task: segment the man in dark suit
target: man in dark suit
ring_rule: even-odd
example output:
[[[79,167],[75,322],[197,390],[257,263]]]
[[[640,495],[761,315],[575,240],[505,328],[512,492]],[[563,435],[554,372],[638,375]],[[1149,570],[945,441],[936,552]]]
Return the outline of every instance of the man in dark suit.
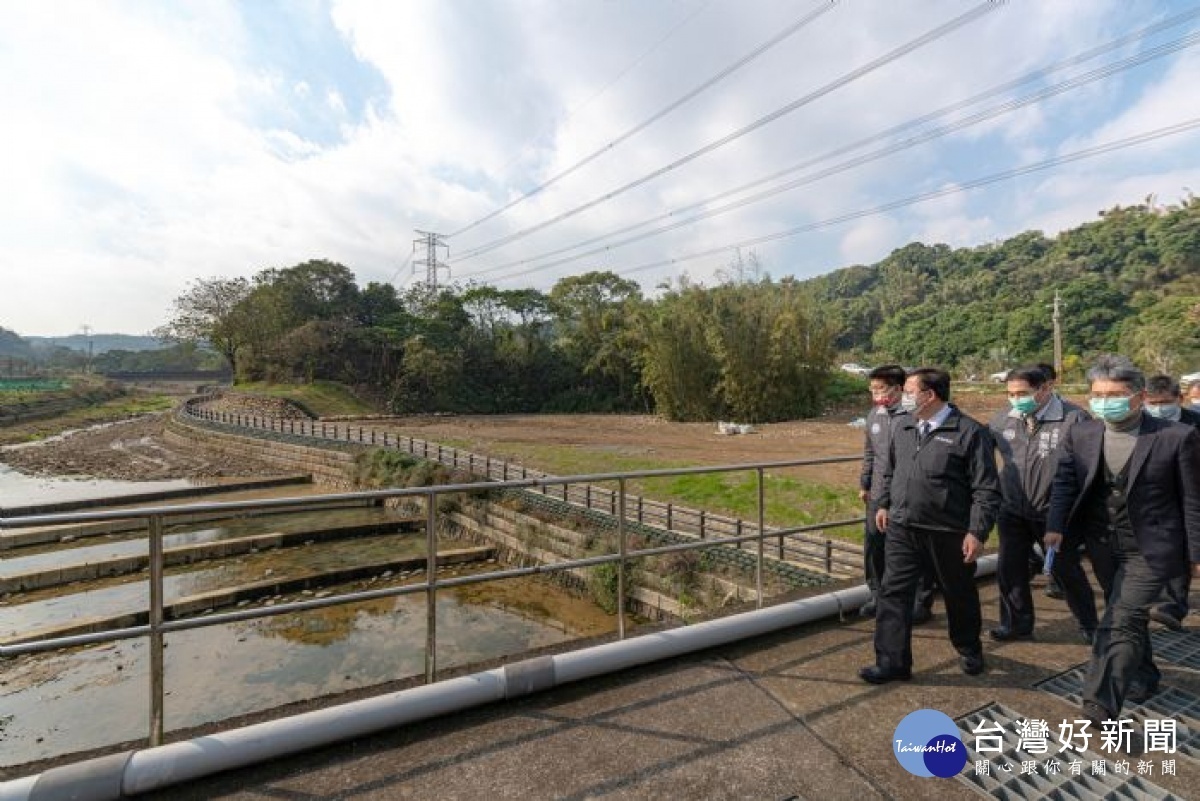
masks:
[[[1143,413],[1145,376],[1126,357],[1106,356],[1089,371],[1090,408],[1097,419],[1076,424],[1067,432],[1052,491],[1046,538],[1047,546],[1070,547],[1082,537],[1086,544],[1108,603],[1098,628],[1083,686],[1083,715],[1096,723],[1118,716],[1126,699],[1137,704],[1157,692],[1160,674],[1153,661],[1149,633],[1149,610],[1161,595],[1167,582],[1190,569],[1195,576],[1200,558],[1200,431]]]
[[[924,566],[931,563],[945,601],[950,639],[960,656],[960,668],[970,676],[984,671],[979,597],[974,578],[977,558],[996,519],[1000,497],[993,442],[988,429],[950,405],[950,377],[944,370],[925,367],[908,374],[901,403],[909,413],[891,437],[876,525],[885,532],[885,569],[876,612],[875,664],[859,670],[862,680],[875,684],[912,678],[912,611]]]
[[[893,430],[898,427],[907,414],[899,405],[907,375],[904,369],[897,365],[884,365],[871,370],[868,376],[873,409],[867,413],[864,452],[860,480],[859,498],[866,506],[864,533],[864,573],[872,597],[860,610],[860,616],[873,618],[876,612],[878,596],[885,568],[884,555],[885,541],[884,532],[877,527],[875,518],[879,499],[883,494],[885,485],[884,476]],[[935,582],[931,567],[924,573],[913,611],[914,625],[923,623],[931,619]]]
[[[1152,416],[1200,428],[1200,413],[1183,407],[1179,382],[1168,375],[1156,375],[1147,379],[1144,409]],[[1167,600],[1151,609],[1150,614],[1152,619],[1173,630],[1181,630],[1183,620],[1189,612],[1190,576],[1189,572],[1168,581],[1165,593]]]
[[[1017,368],[1009,373],[1005,383],[1011,408],[999,411],[989,423],[1000,461],[1002,501],[998,520],[999,544],[997,575],[1000,592],[1000,625],[989,632],[997,642],[1033,638],[1035,617],[1028,564],[1035,544],[1042,544],[1050,495],[1064,436],[1070,427],[1089,418],[1083,410],[1052,392],[1051,383],[1040,365]],[[1059,553],[1052,566],[1052,575],[1061,577],[1065,596],[1085,639],[1091,644],[1098,620],[1093,592],[1075,549]]]

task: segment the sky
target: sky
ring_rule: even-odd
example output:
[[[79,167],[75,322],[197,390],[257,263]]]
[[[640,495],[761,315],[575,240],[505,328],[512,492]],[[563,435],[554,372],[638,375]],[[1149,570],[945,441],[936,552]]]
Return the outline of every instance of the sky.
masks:
[[[1200,126],[1200,93],[1200,3],[1142,0],[841,0],[179,0],[0,0],[0,306],[0,326],[27,335],[148,332],[168,320],[172,302],[196,279],[243,276],[321,258],[345,264],[361,285],[390,282],[402,289],[426,277],[419,231],[444,234],[439,281],[549,290],[562,276],[605,269],[638,281],[647,293],[682,278],[711,285],[750,253],[771,277],[809,277],[854,264],[871,264],[912,240],[972,248],[1036,228],[1050,235],[1091,220],[1113,205],[1178,203],[1200,186]]]

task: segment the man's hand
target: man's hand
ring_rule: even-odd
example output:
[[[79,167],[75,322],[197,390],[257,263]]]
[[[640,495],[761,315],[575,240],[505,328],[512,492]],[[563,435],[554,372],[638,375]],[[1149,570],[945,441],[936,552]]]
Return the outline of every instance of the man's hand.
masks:
[[[1200,578],[1200,562],[1192,563],[1191,568],[1191,574],[1193,578]]]
[[[869,495],[868,491],[864,489],[860,489],[858,492],[858,497],[860,501],[865,504],[868,500]]]
[[[1045,549],[1054,548],[1060,551],[1063,540],[1063,535],[1059,532],[1047,532],[1042,539]]]
[[[964,558],[964,563],[974,563],[982,551],[983,545],[982,541],[973,534],[968,532],[964,537],[962,545],[962,551]]]
[[[881,532],[886,532],[888,524],[888,510],[885,508],[881,508],[876,511],[875,518],[876,528]]]

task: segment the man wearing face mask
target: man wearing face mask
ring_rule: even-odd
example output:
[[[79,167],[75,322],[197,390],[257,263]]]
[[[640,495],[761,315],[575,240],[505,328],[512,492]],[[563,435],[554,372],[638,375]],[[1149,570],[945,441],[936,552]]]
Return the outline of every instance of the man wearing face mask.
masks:
[[[1091,410],[1097,419],[1078,423],[1068,430],[1052,490],[1045,542],[1058,547],[1083,537],[1105,594],[1106,608],[1100,621],[1082,688],[1082,714],[1100,727],[1100,721],[1117,718],[1126,700],[1139,704],[1157,692],[1160,674],[1153,661],[1149,631],[1149,608],[1158,600],[1167,582],[1185,572],[1200,569],[1200,431],[1143,413],[1145,376],[1125,357],[1105,356],[1089,372]]]
[[[864,531],[864,573],[872,598],[859,610],[862,617],[875,617],[880,584],[885,569],[884,552],[884,533],[875,525],[875,514],[884,489],[884,471],[893,432],[905,413],[900,404],[906,373],[899,365],[886,365],[873,369],[868,376],[873,406],[867,417],[864,451],[860,481],[859,499],[867,506]],[[930,620],[933,602],[934,582],[931,568],[925,570],[913,610],[914,625]]]
[[[1192,411],[1200,414],[1200,381],[1193,381],[1188,385],[1187,392],[1187,401]]]
[[[1069,427],[1089,417],[1083,410],[1052,392],[1050,381],[1040,366],[1028,366],[1011,371],[1006,381],[1010,409],[997,414],[989,424],[1000,459],[1001,505],[998,519],[999,549],[997,576],[1000,593],[1000,625],[989,632],[993,640],[1004,641],[1033,638],[1035,618],[1028,565],[1035,543],[1042,544],[1051,488],[1060,452],[1060,444]],[[1094,595],[1080,563],[1077,548],[1055,555],[1052,571],[1061,581],[1067,602],[1087,642],[1091,643],[1098,620]]]
[[[988,429],[950,405],[950,377],[944,370],[923,367],[908,375],[901,404],[910,413],[892,436],[884,475],[885,485],[876,517],[878,527],[885,532],[885,569],[876,613],[875,664],[861,669],[858,675],[872,685],[912,678],[912,609],[924,565],[931,564],[944,596],[950,639],[960,656],[960,669],[970,676],[984,671],[979,597],[974,578],[976,561],[997,514],[1000,497],[992,440]]]
[[[1179,383],[1167,375],[1157,375],[1147,379],[1144,406],[1146,413],[1155,417],[1200,428],[1200,413],[1182,407]],[[1181,630],[1183,620],[1189,612],[1190,574],[1186,573],[1168,581],[1165,593],[1167,601],[1151,609],[1150,615],[1152,619],[1173,630]]]

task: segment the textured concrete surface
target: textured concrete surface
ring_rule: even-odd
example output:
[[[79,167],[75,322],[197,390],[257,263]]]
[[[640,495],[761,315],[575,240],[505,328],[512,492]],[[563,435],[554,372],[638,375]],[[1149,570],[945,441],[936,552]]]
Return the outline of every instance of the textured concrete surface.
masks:
[[[956,718],[997,700],[1027,716],[1055,722],[1076,717],[1073,706],[1033,687],[1034,683],[1082,662],[1088,655],[1062,602],[1045,598],[1037,589],[1038,641],[1001,644],[984,639],[989,670],[978,678],[964,675],[948,642],[940,600],[933,621],[916,630],[914,681],[877,687],[859,681],[856,669],[873,661],[872,620],[828,621],[529,697],[193,783],[144,798],[179,799],[538,799],[542,798],[691,799],[964,799],[981,797],[959,780],[916,778],[902,769],[893,757],[891,738],[900,719],[918,708],[934,708]],[[1200,763],[1180,757],[1177,776],[1152,778],[1181,798],[1196,797],[1188,789],[1200,785]],[[1200,694],[1200,676],[1164,663],[1165,685]],[[998,618],[995,584],[983,584],[985,629]]]

